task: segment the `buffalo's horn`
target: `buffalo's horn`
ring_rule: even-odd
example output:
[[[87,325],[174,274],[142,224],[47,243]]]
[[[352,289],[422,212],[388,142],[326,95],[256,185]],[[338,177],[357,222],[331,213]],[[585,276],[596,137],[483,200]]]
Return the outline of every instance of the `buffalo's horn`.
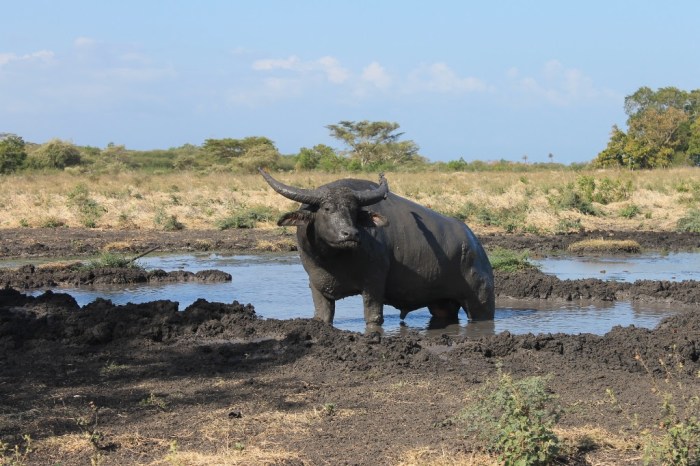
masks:
[[[386,198],[389,191],[388,184],[382,172],[379,176],[379,186],[373,190],[361,191],[355,191],[355,196],[359,202],[360,206],[366,206],[374,204]]]
[[[278,193],[287,198],[304,204],[315,205],[319,205],[321,201],[321,197],[316,190],[309,190],[286,185],[274,179],[266,172],[262,168],[258,168],[258,170],[268,184]]]

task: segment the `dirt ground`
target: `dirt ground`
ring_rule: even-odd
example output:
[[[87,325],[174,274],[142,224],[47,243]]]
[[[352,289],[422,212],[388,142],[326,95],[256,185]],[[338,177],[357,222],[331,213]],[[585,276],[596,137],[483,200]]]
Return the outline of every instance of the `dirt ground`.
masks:
[[[661,436],[664,424],[663,399],[670,400],[682,421],[698,411],[692,400],[700,391],[700,289],[697,282],[640,281],[632,284],[610,283],[595,279],[562,281],[535,271],[496,274],[498,297],[562,300],[639,300],[676,304],[681,311],[652,330],[618,326],[606,335],[512,335],[507,332],[483,338],[431,337],[411,330],[394,337],[346,332],[310,319],[278,320],[257,318],[253,304],[214,303],[201,299],[181,313],[170,300],[121,307],[100,299],[80,309],[71,296],[53,291],[30,297],[23,290],[63,283],[231,279],[213,272],[200,276],[127,273],[120,270],[81,272],[66,267],[51,269],[27,266],[0,276],[0,464],[78,465],[89,464],[246,464],[322,465],[417,464],[449,465],[493,463],[458,414],[473,402],[475,393],[501,371],[519,379],[531,376],[549,376],[549,388],[562,409],[556,433],[566,442],[557,464],[642,464],[642,450],[650,435]],[[289,234],[278,230],[196,231],[176,232],[0,229],[0,258],[83,257],[108,249],[137,254],[157,245],[161,251],[244,251],[293,247]],[[569,243],[587,238],[635,239],[647,250],[684,250],[700,248],[699,235],[633,232],[596,232],[546,237],[489,234],[481,237],[486,248],[527,249],[536,254],[564,253]]]

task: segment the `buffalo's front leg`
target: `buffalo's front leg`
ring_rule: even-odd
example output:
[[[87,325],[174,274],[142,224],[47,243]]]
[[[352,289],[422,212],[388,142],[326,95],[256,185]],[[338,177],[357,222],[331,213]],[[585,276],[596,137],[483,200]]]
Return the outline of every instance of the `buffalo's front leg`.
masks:
[[[374,295],[368,292],[364,292],[362,293],[364,308],[364,313],[365,321],[367,326],[380,326],[384,322],[383,313],[383,303],[381,299],[377,299]]]
[[[335,300],[328,299],[318,290],[312,285],[310,285],[315,311],[314,318],[330,324],[334,323],[333,322],[335,311]]]

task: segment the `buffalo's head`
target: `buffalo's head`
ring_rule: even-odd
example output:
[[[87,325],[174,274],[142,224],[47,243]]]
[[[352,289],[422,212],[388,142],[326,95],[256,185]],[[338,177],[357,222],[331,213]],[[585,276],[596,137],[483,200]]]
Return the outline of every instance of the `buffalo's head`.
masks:
[[[358,247],[361,237],[359,227],[379,227],[388,225],[388,221],[385,216],[362,207],[375,204],[386,198],[389,191],[386,179],[381,174],[379,186],[369,190],[356,191],[345,186],[337,186],[333,187],[325,186],[311,190],[288,186],[276,180],[260,168],[259,171],[269,185],[277,192],[287,198],[304,204],[300,210],[284,214],[278,222],[278,226],[298,226],[313,225],[316,237],[332,247],[346,249]]]

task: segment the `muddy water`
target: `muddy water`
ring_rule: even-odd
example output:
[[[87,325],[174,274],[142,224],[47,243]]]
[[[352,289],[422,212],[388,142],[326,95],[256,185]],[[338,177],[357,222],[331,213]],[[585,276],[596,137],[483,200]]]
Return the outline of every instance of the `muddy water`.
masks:
[[[74,296],[81,306],[99,297],[112,300],[114,304],[138,303],[162,299],[177,301],[182,310],[200,297],[210,301],[252,303],[259,315],[265,318],[284,319],[313,316],[313,308],[307,277],[296,254],[229,256],[208,254],[204,255],[168,255],[143,258],[138,262],[147,269],[184,270],[195,272],[208,269],[224,270],[234,276],[231,283],[182,283],[151,285],[133,285],[110,288],[66,288],[60,289]],[[414,311],[401,323],[398,310],[386,306],[384,330],[388,333],[399,333],[409,328],[442,334],[478,336],[508,331],[514,334],[533,333],[585,333],[604,334],[616,325],[652,328],[664,317],[676,311],[674,307],[655,307],[627,302],[601,303],[553,303],[540,300],[523,301],[502,300],[497,303],[496,317],[493,322],[468,323],[462,312],[460,322],[444,328],[433,328],[429,312],[425,309]],[[361,297],[355,296],[337,302],[335,324],[340,329],[364,331]],[[565,278],[577,268],[572,264],[558,270]],[[592,266],[588,277],[593,276],[601,261]],[[544,268],[557,269],[551,263]]]
[[[554,275],[561,279],[571,279],[594,278],[630,282],[638,280],[667,280],[671,281],[694,280],[700,280],[700,253],[694,252],[683,252],[681,253],[657,254],[646,254],[638,256],[594,257],[555,257],[532,261],[540,266],[543,272]]]

